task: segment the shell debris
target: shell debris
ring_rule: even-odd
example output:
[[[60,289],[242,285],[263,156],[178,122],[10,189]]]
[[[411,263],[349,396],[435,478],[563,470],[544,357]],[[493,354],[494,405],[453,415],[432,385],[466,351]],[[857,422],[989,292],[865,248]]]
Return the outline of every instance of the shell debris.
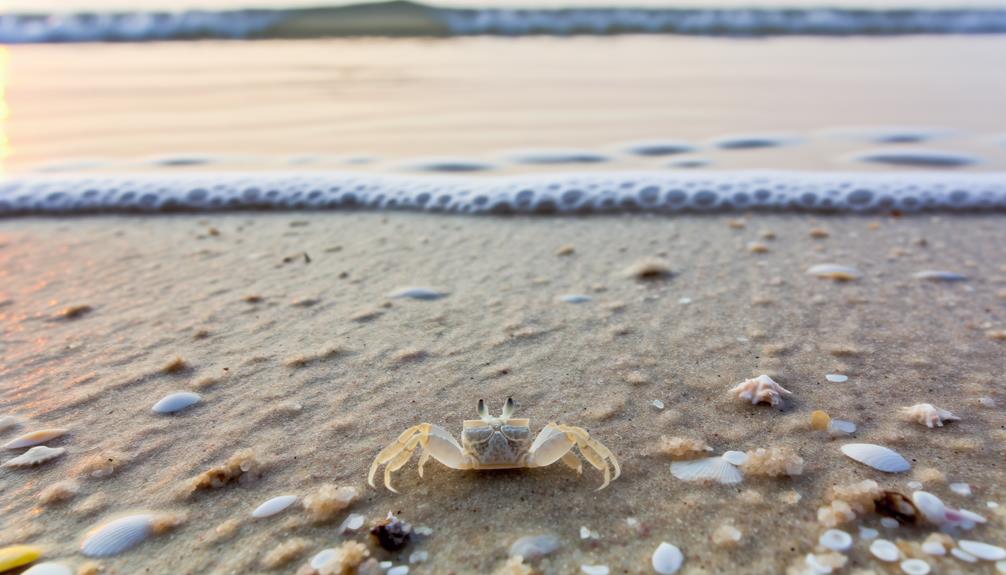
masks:
[[[65,435],[69,430],[65,428],[49,428],[27,433],[16,438],[10,441],[3,446],[6,449],[17,449],[39,445],[48,441]]]
[[[5,462],[1,467],[31,467],[36,466],[54,459],[65,453],[66,449],[61,447],[57,448],[50,448],[43,445],[33,447],[19,456]]]
[[[937,407],[928,403],[920,403],[909,407],[902,408],[901,412],[909,419],[930,428],[939,427],[943,427],[944,422],[955,421],[961,420],[951,412]]]
[[[793,394],[784,388],[767,375],[763,374],[755,378],[745,380],[731,389],[730,393],[734,394],[739,400],[748,401],[753,405],[760,403],[767,403],[773,406],[777,406],[783,402],[783,397]]]

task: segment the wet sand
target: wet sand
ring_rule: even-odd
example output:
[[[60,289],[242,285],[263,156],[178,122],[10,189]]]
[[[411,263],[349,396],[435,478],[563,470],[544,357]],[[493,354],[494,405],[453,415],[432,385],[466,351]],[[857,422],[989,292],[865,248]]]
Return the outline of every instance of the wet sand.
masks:
[[[35,469],[0,469],[1,544],[32,543],[77,569],[87,562],[76,552],[85,530],[118,513],[141,510],[182,514],[180,526],[117,557],[97,560],[106,573],[265,573],[264,556],[284,542],[300,537],[305,549],[273,572],[293,572],[316,552],[348,539],[366,542],[375,558],[402,563],[417,549],[430,553],[411,573],[490,573],[504,565],[510,544],[520,536],[552,532],[563,546],[535,566],[543,573],[576,573],[581,564],[607,564],[614,573],[650,573],[649,556],[662,540],[678,545],[687,558],[682,573],[779,573],[812,551],[824,528],[816,518],[830,486],[869,479],[906,494],[915,479],[950,505],[967,507],[990,518],[964,537],[1000,544],[1004,541],[1004,498],[1004,342],[993,338],[1006,327],[1006,231],[1000,218],[969,215],[880,218],[783,215],[683,217],[475,218],[376,213],[239,214],[235,215],[6,220],[0,227],[1,413],[24,421],[0,440],[43,427],[68,427],[71,433],[49,444],[68,453]],[[411,424],[433,422],[457,435],[483,397],[496,413],[508,395],[517,401],[516,417],[530,417],[533,433],[552,420],[585,427],[620,459],[624,475],[599,493],[600,474],[587,466],[581,479],[560,463],[546,469],[481,473],[452,471],[433,461],[420,481],[414,461],[395,474],[399,495],[364,485],[374,455]],[[749,478],[735,486],[687,484],[674,478],[659,447],[661,435],[702,438],[718,452],[777,446],[794,448],[806,462],[803,474],[792,478]],[[810,413],[818,408],[859,425],[854,440],[894,447],[914,464],[909,473],[883,475],[840,454],[843,442],[809,429]],[[300,502],[272,519],[251,520],[251,510],[276,494],[310,495],[327,483],[360,489],[361,499],[327,523],[314,523]],[[338,526],[348,511],[377,521],[389,512],[434,531],[397,554],[377,549],[365,534],[339,536]],[[181,495],[190,479],[247,448],[263,466],[257,480]],[[882,537],[920,542],[933,530],[924,526],[885,529],[873,514],[843,526],[857,537],[844,572],[898,572],[874,560],[855,531],[860,524],[881,530]],[[740,402],[727,393],[734,384],[764,372],[793,392],[781,409]],[[963,419],[933,430],[899,418],[897,408],[922,402],[948,409]],[[179,390],[197,390],[203,401],[173,416],[149,410],[163,395]],[[804,270],[820,262],[856,266],[863,278],[845,284],[809,276]],[[673,276],[641,282],[622,271],[646,257],[667,261]],[[937,573],[993,573],[993,564],[927,557]],[[40,503],[40,492],[68,478],[79,482],[79,492],[63,503]],[[407,286],[429,287],[449,294],[435,301],[387,298],[388,293]],[[712,531],[729,521],[743,534],[735,549],[713,546]],[[948,283],[914,279],[911,274],[930,268],[967,274],[969,281]],[[241,526],[229,536],[213,535],[216,527],[236,518]],[[591,301],[574,305],[557,300],[568,293],[590,295]],[[952,481],[971,484],[971,498],[950,492]],[[581,525],[598,532],[599,539],[580,540]],[[829,383],[828,373],[849,375],[846,383]],[[752,252],[749,242],[762,242],[768,251]]]

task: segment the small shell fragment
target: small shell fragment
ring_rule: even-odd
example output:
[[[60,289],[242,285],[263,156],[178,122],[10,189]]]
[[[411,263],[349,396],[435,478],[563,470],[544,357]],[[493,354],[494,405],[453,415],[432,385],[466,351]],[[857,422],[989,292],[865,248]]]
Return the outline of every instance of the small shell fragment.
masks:
[[[73,571],[68,567],[60,563],[48,562],[44,562],[35,565],[22,573],[22,575],[73,575]]]
[[[965,551],[958,547],[951,548],[951,555],[960,560],[970,563],[975,563],[979,560],[977,557]]]
[[[684,556],[678,547],[666,542],[662,542],[653,553],[651,559],[651,563],[655,572],[661,575],[673,575],[679,571],[684,561]]]
[[[957,483],[951,483],[948,488],[956,494],[966,497],[970,497],[972,495],[972,491],[970,485],[966,483],[959,482]]]
[[[912,275],[916,279],[934,281],[942,281],[949,282],[966,281],[967,277],[961,274],[953,272],[938,270],[923,270]]]
[[[819,538],[819,544],[824,547],[833,551],[843,552],[851,548],[853,541],[852,535],[844,531],[836,529],[829,529],[822,534]]]
[[[997,561],[1006,559],[1006,549],[1001,547],[981,542],[970,540],[959,540],[958,547],[980,559],[988,561]]]
[[[856,424],[852,422],[843,420],[834,419],[829,423],[828,431],[831,436],[836,437],[850,435],[856,432],[857,428]]]
[[[826,374],[826,378],[829,382],[838,383],[842,383],[848,381],[848,376],[840,374]]]
[[[671,463],[671,472],[677,478],[684,481],[716,482],[722,484],[733,484],[740,483],[743,479],[743,473],[734,465],[722,457],[718,456],[694,460],[678,461]]]
[[[102,524],[89,531],[85,536],[81,544],[81,553],[89,557],[105,557],[119,554],[132,548],[144,541],[153,531],[154,516],[149,514],[141,514],[122,517]]]
[[[880,561],[889,562],[896,562],[900,557],[900,551],[896,545],[890,541],[885,539],[876,539],[870,546],[870,553]]]
[[[448,294],[430,288],[418,287],[407,287],[392,291],[388,295],[389,298],[398,299],[405,298],[423,300],[436,300],[446,296]]]
[[[819,264],[808,269],[806,273],[820,278],[831,279],[837,281],[852,281],[862,277],[861,271],[853,267],[834,264]]]
[[[4,449],[17,449],[35,446],[66,434],[69,429],[61,428],[53,428],[35,431],[25,434],[14,439],[4,445]]]
[[[585,575],[609,575],[610,571],[608,567],[604,565],[581,565],[581,572]]]
[[[880,445],[860,443],[852,443],[841,446],[842,453],[854,460],[882,472],[893,473],[905,472],[911,469],[911,465],[903,456],[888,448]]]
[[[181,411],[199,402],[202,397],[198,394],[193,392],[176,392],[165,396],[152,407],[152,411],[159,414],[167,414]]]
[[[920,546],[923,552],[929,555],[938,556],[942,556],[946,554],[946,550],[942,542],[935,540],[927,540]]]
[[[314,555],[309,562],[311,567],[316,571],[333,559],[339,551],[333,548],[326,548]]]
[[[61,447],[57,448],[50,448],[43,445],[33,447],[19,456],[5,462],[1,467],[30,467],[42,464],[58,457],[65,453],[66,449]]]
[[[297,500],[297,495],[285,495],[275,497],[266,501],[257,507],[251,514],[253,518],[266,518],[277,514],[285,510]]]
[[[659,410],[664,410],[665,406],[664,402],[658,399],[656,399],[652,401],[652,403],[653,407]]]
[[[927,575],[931,569],[928,563],[920,559],[907,559],[909,560],[902,561],[900,565],[902,571],[908,575]]]
[[[542,535],[526,536],[519,539],[512,544],[509,551],[510,556],[521,556],[525,561],[532,562],[551,554],[558,550],[561,544],[560,539],[553,535],[546,534]]]

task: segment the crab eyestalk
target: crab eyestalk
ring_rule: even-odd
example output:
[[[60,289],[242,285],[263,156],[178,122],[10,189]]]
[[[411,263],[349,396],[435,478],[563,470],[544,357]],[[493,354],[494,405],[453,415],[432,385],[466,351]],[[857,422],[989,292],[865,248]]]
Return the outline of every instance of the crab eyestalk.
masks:
[[[512,397],[508,397],[502,411],[501,415],[501,419],[505,420],[510,418],[514,411],[515,405]]]
[[[480,398],[478,402],[478,408],[477,406],[478,413],[480,417],[483,421],[487,421],[490,417],[489,412],[488,414],[488,409],[484,400]]]

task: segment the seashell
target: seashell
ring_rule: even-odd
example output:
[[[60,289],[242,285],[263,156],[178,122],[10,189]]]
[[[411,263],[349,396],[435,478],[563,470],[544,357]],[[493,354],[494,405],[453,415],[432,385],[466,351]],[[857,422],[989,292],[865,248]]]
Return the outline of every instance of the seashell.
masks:
[[[876,539],[870,546],[870,553],[880,561],[889,562],[897,561],[900,557],[900,551],[894,543],[884,539]]]
[[[921,546],[921,550],[928,555],[939,556],[943,556],[946,554],[946,550],[943,544],[939,541],[931,540],[926,540]]]
[[[17,427],[19,423],[18,419],[12,416],[0,416],[0,432],[6,431],[13,428]]]
[[[920,559],[908,559],[900,563],[901,570],[908,575],[927,575],[931,570],[929,564]]]
[[[947,271],[933,270],[925,270],[913,274],[913,278],[922,280],[954,282],[959,281],[965,281],[969,278],[961,274]]]
[[[314,555],[310,561],[311,568],[317,571],[323,566],[332,560],[339,553],[337,549],[331,548],[326,548]]]
[[[610,571],[608,567],[604,565],[581,565],[581,572],[585,575],[609,575]]]
[[[840,374],[827,374],[826,377],[827,381],[834,383],[842,383],[848,381],[848,376]]]
[[[948,488],[956,494],[966,497],[970,497],[972,495],[972,491],[970,485],[962,482],[956,483],[951,483]]]
[[[861,526],[859,528],[859,535],[861,539],[867,540],[871,540],[876,538],[879,536],[879,532],[875,529]]]
[[[880,524],[884,527],[888,529],[895,529],[900,527],[900,523],[896,519],[889,517],[881,517]]]
[[[418,287],[407,287],[395,290],[389,293],[387,297],[395,299],[405,298],[423,300],[435,300],[446,296],[447,293],[428,288]]]
[[[24,545],[14,545],[0,548],[0,572],[5,572],[21,566],[29,564],[37,560],[42,554],[42,549],[34,546]]]
[[[895,519],[900,524],[915,524],[918,520],[919,516],[919,512],[915,505],[909,498],[895,491],[884,491],[882,496],[875,501],[875,508],[878,514]]]
[[[811,426],[813,430],[825,431],[829,429],[831,421],[830,416],[824,410],[815,410],[811,415]]]
[[[351,513],[342,522],[338,530],[340,534],[357,531],[362,527],[366,519],[364,515],[360,514]],[[420,529],[421,528],[417,528],[413,531],[418,534]]]
[[[833,551],[843,552],[851,548],[853,541],[852,535],[844,531],[836,529],[829,529],[819,537],[819,544],[824,547]]]
[[[22,575],[73,575],[74,572],[68,567],[60,563],[48,562],[37,564],[22,573]]]
[[[855,423],[848,421],[834,419],[829,423],[828,431],[831,436],[836,437],[850,435],[856,432],[857,428]]]
[[[408,575],[410,568],[405,565],[401,565],[390,568],[386,573],[386,575]]]
[[[678,547],[666,542],[662,542],[653,553],[651,559],[651,563],[655,572],[662,575],[673,575],[679,571],[684,561],[684,556]]]
[[[973,512],[963,509],[954,510],[948,508],[946,517],[948,521],[963,524],[969,523],[974,524],[983,524],[987,522],[986,518]]]
[[[56,458],[65,453],[66,449],[61,447],[57,448],[51,448],[44,446],[35,446],[19,456],[9,460],[2,465],[4,467],[29,467],[39,465]]]
[[[722,454],[722,458],[732,464],[738,466],[744,465],[749,459],[747,453],[739,451],[727,451]]]
[[[53,428],[35,431],[25,434],[12,440],[4,445],[4,449],[17,449],[26,447],[30,447],[44,443],[51,439],[59,437],[67,433],[69,429],[61,428]]]
[[[902,413],[912,420],[931,428],[936,427],[942,427],[945,421],[957,421],[961,419],[948,411],[939,408],[927,403],[922,403],[900,409]]]
[[[893,473],[904,472],[911,469],[910,463],[902,456],[893,450],[879,445],[860,443],[850,443],[842,446],[841,450],[843,454],[856,461],[882,472]]]
[[[257,507],[251,514],[253,518],[266,518],[280,513],[294,503],[299,498],[295,495],[285,495],[275,497],[266,501]]]
[[[741,400],[748,401],[753,405],[759,403],[768,403],[775,407],[783,402],[783,396],[791,395],[791,392],[782,387],[769,376],[763,374],[756,378],[748,379],[732,388],[730,392],[735,395]]]
[[[558,298],[560,302],[576,304],[583,303],[592,301],[592,297],[587,295],[579,294],[566,294],[568,295],[563,295]]]
[[[946,521],[946,508],[943,502],[936,496],[924,491],[919,490],[912,493],[912,499],[916,507],[929,522],[935,525],[943,525]]]
[[[185,409],[199,402],[202,398],[199,394],[192,392],[176,392],[165,396],[152,407],[152,411],[159,414],[165,414],[174,413]]]
[[[551,554],[558,550],[561,544],[560,539],[553,535],[548,534],[544,535],[526,536],[520,538],[511,545],[509,552],[510,556],[521,556],[525,561],[532,562]]]
[[[685,481],[713,481],[723,484],[733,484],[740,483],[743,479],[743,473],[734,465],[722,457],[711,457],[694,460],[672,462],[671,467],[671,472],[677,479]]]
[[[857,269],[853,267],[837,265],[838,264],[821,264],[813,266],[806,271],[807,274],[821,278],[830,279],[838,281],[850,281],[858,279],[862,276],[861,272]]]
[[[954,557],[960,560],[970,563],[975,563],[979,560],[977,557],[957,547],[953,547],[950,552]]]
[[[972,540],[962,540],[957,543],[958,547],[980,559],[988,561],[997,561],[1006,559],[1006,549],[993,545]]]
[[[90,530],[85,536],[81,544],[81,551],[83,555],[90,557],[104,557],[116,555],[130,549],[143,542],[153,531],[154,516],[149,514],[139,514],[122,517],[102,524]]]

